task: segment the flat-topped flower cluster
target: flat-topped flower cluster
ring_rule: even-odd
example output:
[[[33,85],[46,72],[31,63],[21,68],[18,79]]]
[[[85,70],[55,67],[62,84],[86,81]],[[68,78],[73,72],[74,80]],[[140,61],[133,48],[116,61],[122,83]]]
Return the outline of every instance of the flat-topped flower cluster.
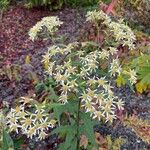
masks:
[[[32,104],[34,100],[31,98],[26,97],[22,97],[20,101],[20,105],[16,106],[15,108],[11,108],[10,112],[8,113],[6,118],[5,118],[7,126],[9,127],[9,131],[11,132],[14,131],[17,133],[21,132],[23,134],[27,135],[27,137],[31,138],[35,137],[39,139],[40,140],[45,139],[46,135],[47,137],[47,132],[49,128],[53,128],[55,125],[56,121],[52,119],[50,119],[50,114],[45,111],[44,107],[41,107],[41,105],[34,104],[34,105]]]
[[[123,23],[123,20],[119,20],[118,22],[114,21],[106,14],[102,11],[98,11],[94,10],[96,11],[89,11],[87,14],[87,21],[93,22],[96,23],[100,23],[98,22],[102,21],[100,22],[108,28],[108,32],[113,34],[114,39],[115,37],[115,42],[123,45],[124,46],[128,46],[131,50],[135,48],[134,41],[135,43],[136,38],[132,30],[128,26]]]
[[[41,33],[45,28],[46,32],[47,32],[52,35],[52,34],[58,30],[58,25],[59,27],[62,23],[59,19],[58,17],[53,16],[51,17],[46,17],[42,18],[42,20],[38,22],[37,23],[37,24],[30,29],[29,34],[31,40],[34,41],[37,37],[39,33]]]

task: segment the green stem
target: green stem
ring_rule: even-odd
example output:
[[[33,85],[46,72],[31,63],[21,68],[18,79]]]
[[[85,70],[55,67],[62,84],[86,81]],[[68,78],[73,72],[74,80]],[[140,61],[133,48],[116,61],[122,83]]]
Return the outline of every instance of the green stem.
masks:
[[[76,150],[79,150],[80,148],[80,141],[79,132],[80,118],[80,109],[81,101],[79,100],[78,104],[77,117],[77,146]]]
[[[99,23],[96,23],[97,33],[97,42],[100,48],[100,38],[99,40],[100,36],[100,28],[98,24]]]
[[[3,16],[3,10],[1,10],[0,13],[0,22],[2,22]]]

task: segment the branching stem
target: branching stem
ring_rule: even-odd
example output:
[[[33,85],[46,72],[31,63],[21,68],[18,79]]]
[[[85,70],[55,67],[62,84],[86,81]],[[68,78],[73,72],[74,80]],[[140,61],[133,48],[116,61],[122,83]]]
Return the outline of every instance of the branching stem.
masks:
[[[77,146],[76,150],[79,150],[80,148],[80,141],[79,132],[80,118],[80,108],[81,102],[79,98],[77,113]]]

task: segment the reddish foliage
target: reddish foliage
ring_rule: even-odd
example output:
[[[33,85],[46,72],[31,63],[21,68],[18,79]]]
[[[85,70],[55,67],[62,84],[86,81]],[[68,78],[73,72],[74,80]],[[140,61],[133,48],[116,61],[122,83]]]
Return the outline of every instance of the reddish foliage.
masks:
[[[101,9],[107,14],[109,15],[110,14],[116,15],[115,7],[117,6],[118,2],[118,0],[112,0],[110,4],[106,5],[108,4],[103,4],[101,5]]]
[[[19,56],[28,52],[27,50],[35,50],[44,47],[44,42],[39,40],[35,42],[30,41],[28,36],[28,32],[31,27],[39,20],[43,17],[51,14],[50,13],[49,11],[36,9],[29,10],[25,8],[18,6],[20,7],[11,7],[10,10],[5,13],[3,17],[2,22],[0,22],[0,54],[2,58],[3,62],[2,60],[1,65],[6,64],[10,64],[14,59],[17,55]]]

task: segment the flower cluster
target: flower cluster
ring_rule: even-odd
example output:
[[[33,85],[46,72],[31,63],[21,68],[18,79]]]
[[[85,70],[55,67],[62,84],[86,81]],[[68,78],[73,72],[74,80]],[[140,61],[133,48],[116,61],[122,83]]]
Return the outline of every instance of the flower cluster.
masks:
[[[63,22],[60,21],[58,17],[54,16],[50,17],[44,17],[41,21],[37,22],[37,24],[30,29],[29,34],[31,40],[34,41],[37,37],[39,33],[43,31],[44,28],[46,28],[47,32],[50,34],[52,34],[58,30],[58,26],[60,26]]]
[[[110,71],[109,71],[111,74],[111,76],[116,76],[116,74],[117,72],[119,76],[122,71],[122,69],[119,63],[119,59],[113,59],[111,65],[110,63],[111,67],[110,65]]]
[[[100,68],[101,58],[107,60],[110,54],[116,53],[116,49],[109,47],[110,51],[102,50],[98,49],[87,54],[86,54],[84,49],[80,49],[79,51],[73,51],[78,47],[78,43],[72,43],[62,48],[57,46],[52,46],[48,51],[43,58],[42,62],[45,63],[49,62],[47,73],[55,79],[56,83],[60,89],[61,95],[60,93],[59,101],[64,104],[68,102],[71,93],[76,93],[81,101],[81,105],[85,110],[86,112],[90,112],[92,117],[100,119],[105,118],[105,121],[109,121],[112,122],[116,118],[115,111],[117,109],[123,109],[123,102],[114,95],[112,88],[110,84],[105,77],[99,77],[96,73]],[[120,73],[121,69],[119,65],[119,60],[117,59],[112,61],[111,70],[113,76],[116,73]],[[56,61],[59,58],[64,58],[61,60]],[[81,89],[82,84],[85,86]]]
[[[22,97],[20,101],[21,104],[20,105],[15,107],[16,108],[11,108],[10,112],[7,114],[6,118],[6,122],[9,128],[9,132],[14,131],[17,133],[20,131],[28,137],[31,138],[36,137],[41,140],[44,139],[47,135],[48,128],[53,128],[55,125],[56,121],[52,119],[50,119],[49,114],[46,112],[45,112],[44,108],[39,105],[37,105],[35,104],[33,108],[31,104],[33,100],[33,99],[26,97]],[[30,110],[32,111],[29,111]]]
[[[99,11],[93,10],[95,11],[91,11],[87,12],[86,18],[88,18],[85,20],[89,21],[96,22],[100,20],[106,20],[107,16],[103,11]]]
[[[85,111],[90,113],[93,118],[98,118],[99,120],[103,119],[107,122],[108,121],[112,122],[116,118],[115,111],[117,109],[123,109],[124,104],[121,99],[115,96],[113,92],[112,87],[107,77],[99,75],[100,66],[102,61],[111,61],[107,68],[111,76],[109,77],[120,75],[123,71],[119,62],[118,58],[110,60],[111,56],[117,53],[117,48],[113,47],[110,47],[103,49],[98,46],[91,50],[87,52],[85,51],[86,47],[91,47],[90,43],[86,42],[80,44],[80,43],[75,42],[67,45],[66,46],[62,45],[54,45],[48,48],[48,52],[44,55],[42,61],[46,67],[46,73],[54,79],[56,83],[57,87],[59,91],[59,102],[65,104],[70,100],[71,94],[75,94],[81,102],[81,106]],[[97,22],[100,20],[108,27],[115,37],[117,42],[121,42],[124,45],[128,45],[131,49],[134,45],[133,43],[135,39],[134,34],[130,31],[129,26],[123,25],[119,22],[117,23],[112,21],[110,17],[106,15],[103,11],[91,11],[93,12],[88,12],[87,16],[87,20]],[[136,76],[135,74],[131,76],[130,81],[135,80]],[[131,70],[127,75],[132,75]]]
[[[129,76],[129,80],[132,85],[136,83],[137,81],[137,76],[135,70],[128,69],[130,70],[128,71],[124,70],[122,73],[128,76]]]
[[[108,24],[108,29],[109,27],[110,31],[112,31],[116,40],[117,41],[121,43],[122,43],[123,46],[128,46],[131,50],[135,48],[134,44],[133,44],[136,38],[135,37],[134,33],[132,32],[131,28],[130,28],[126,25],[124,24],[120,21],[119,23],[115,22],[110,22],[112,23]]]
[[[102,21],[106,26],[109,30],[109,32],[112,32],[114,37],[116,41],[117,42],[118,42],[124,46],[128,46],[130,50],[131,49],[134,49],[135,47],[133,43],[134,43],[135,39],[136,39],[134,34],[130,28],[126,25],[124,24],[122,20],[120,20],[117,22],[114,21],[107,15],[102,11],[98,11],[94,10],[95,11],[91,11],[87,13],[87,21],[90,21],[94,23],[98,24],[99,21]]]

